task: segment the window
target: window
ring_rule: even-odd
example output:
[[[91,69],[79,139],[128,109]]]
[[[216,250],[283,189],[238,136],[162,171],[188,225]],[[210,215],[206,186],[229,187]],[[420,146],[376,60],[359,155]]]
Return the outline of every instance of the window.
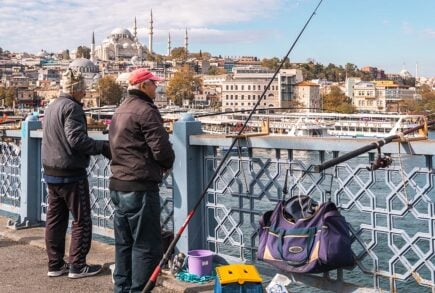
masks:
[[[235,95],[235,100],[239,99],[238,98],[238,95]]]
[[[251,86],[249,84],[248,86],[248,90],[251,90]]]
[[[244,90],[244,85],[241,85],[241,90]]]
[[[230,89],[229,88],[228,84],[227,86],[226,84],[226,90]]]
[[[238,90],[238,86],[236,84],[235,86],[235,90]]]
[[[233,90],[233,85],[232,86],[231,84],[230,89]]]
[[[249,95],[248,94],[247,99],[250,100],[251,96]]]
[[[241,100],[244,100],[244,95],[241,95]]]

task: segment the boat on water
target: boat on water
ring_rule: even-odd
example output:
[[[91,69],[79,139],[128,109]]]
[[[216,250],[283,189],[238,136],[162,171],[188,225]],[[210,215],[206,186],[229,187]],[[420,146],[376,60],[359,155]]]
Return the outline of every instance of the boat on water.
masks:
[[[332,136],[337,137],[376,137],[380,138],[390,136],[414,127],[424,122],[425,117],[421,115],[381,114],[351,114],[329,113],[305,113],[300,112],[294,113],[253,114],[246,127],[244,133],[262,133],[270,135],[280,135],[299,136],[322,137]],[[200,117],[196,117],[202,124],[204,133],[217,134],[233,135],[238,133],[250,114],[245,113],[219,113],[219,115]],[[173,121],[178,119],[182,113],[168,113],[163,115],[165,121]],[[194,111],[191,115],[195,116]],[[417,133],[410,135],[419,135]]]
[[[321,137],[351,137],[355,138],[372,137],[381,138],[393,135],[419,125],[425,121],[425,115],[391,114],[370,114],[366,113],[352,114],[330,113],[298,112],[281,112],[283,113],[263,114],[253,114],[246,126],[244,134],[254,134],[296,136]],[[171,131],[173,122],[177,121],[184,113],[189,113],[202,123],[202,128],[204,132],[209,134],[232,135],[236,135],[249,117],[249,113],[216,113],[183,109],[178,109],[171,111],[168,110],[161,111],[167,129]],[[95,121],[102,121],[105,125],[109,125],[113,114],[115,110],[115,106],[105,106],[105,107],[86,109],[87,115]],[[418,131],[409,136],[419,136]]]

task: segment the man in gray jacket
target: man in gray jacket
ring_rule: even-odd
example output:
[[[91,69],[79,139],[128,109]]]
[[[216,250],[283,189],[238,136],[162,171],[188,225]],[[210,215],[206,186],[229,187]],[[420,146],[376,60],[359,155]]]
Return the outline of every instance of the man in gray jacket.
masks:
[[[68,273],[68,278],[80,278],[95,275],[101,271],[101,265],[87,265],[86,256],[90,250],[92,235],[92,226],[89,188],[86,169],[89,164],[91,155],[102,154],[110,159],[110,149],[107,141],[97,141],[90,138],[87,133],[86,117],[82,108],[81,100],[85,95],[85,85],[84,80],[80,73],[69,69],[62,76],[63,92],[46,109],[43,122],[42,157],[44,172],[44,179],[48,187],[48,208],[47,212],[45,236],[48,259],[48,277],[57,277]],[[69,211],[73,218],[71,233],[71,242],[69,252],[69,264],[64,261],[65,237],[68,225]]]
[[[145,69],[141,68],[132,72],[129,78],[128,96],[116,110],[109,128],[109,137],[112,154],[111,170],[112,174],[109,185],[111,192],[111,198],[115,206],[114,222],[115,242],[115,270],[113,275],[115,283],[115,292],[141,292],[146,284],[162,256],[162,241],[161,236],[159,184],[162,180],[162,174],[172,168],[175,156],[160,114],[154,103],[156,92],[156,84],[160,79]]]

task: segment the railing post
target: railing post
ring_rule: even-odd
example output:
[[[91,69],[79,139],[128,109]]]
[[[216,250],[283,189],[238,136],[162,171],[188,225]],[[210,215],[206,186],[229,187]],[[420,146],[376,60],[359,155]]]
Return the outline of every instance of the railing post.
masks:
[[[10,222],[9,226],[15,229],[27,228],[41,225],[41,194],[40,190],[41,182],[41,169],[40,148],[38,139],[32,139],[30,136],[30,131],[33,130],[41,129],[41,122],[34,116],[28,116],[21,126],[21,188],[20,211],[19,217],[16,222]]]
[[[174,124],[173,135],[173,148],[176,156],[173,171],[173,184],[174,188],[173,192],[174,202],[174,230],[176,233],[186,220],[188,214],[198,200],[203,188],[202,184],[203,180],[203,153],[200,146],[190,146],[189,140],[189,136],[202,133],[200,122],[195,120],[192,115],[188,113]],[[205,209],[202,204],[196,211],[184,232],[181,236],[177,244],[177,249],[183,252],[187,252],[192,249],[205,248]]]

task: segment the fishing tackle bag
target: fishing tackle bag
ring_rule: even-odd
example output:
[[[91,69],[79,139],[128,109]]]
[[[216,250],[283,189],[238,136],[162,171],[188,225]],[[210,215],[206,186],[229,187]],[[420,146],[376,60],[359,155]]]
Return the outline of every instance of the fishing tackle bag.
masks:
[[[335,204],[329,201],[319,205],[308,196],[291,197],[286,201],[282,200],[278,202],[274,210],[266,212],[260,219],[259,236],[259,245],[256,257],[284,271],[298,273],[316,273],[325,272],[337,268],[354,266],[355,262],[351,248],[351,242],[349,228],[344,218],[339,212]]]

